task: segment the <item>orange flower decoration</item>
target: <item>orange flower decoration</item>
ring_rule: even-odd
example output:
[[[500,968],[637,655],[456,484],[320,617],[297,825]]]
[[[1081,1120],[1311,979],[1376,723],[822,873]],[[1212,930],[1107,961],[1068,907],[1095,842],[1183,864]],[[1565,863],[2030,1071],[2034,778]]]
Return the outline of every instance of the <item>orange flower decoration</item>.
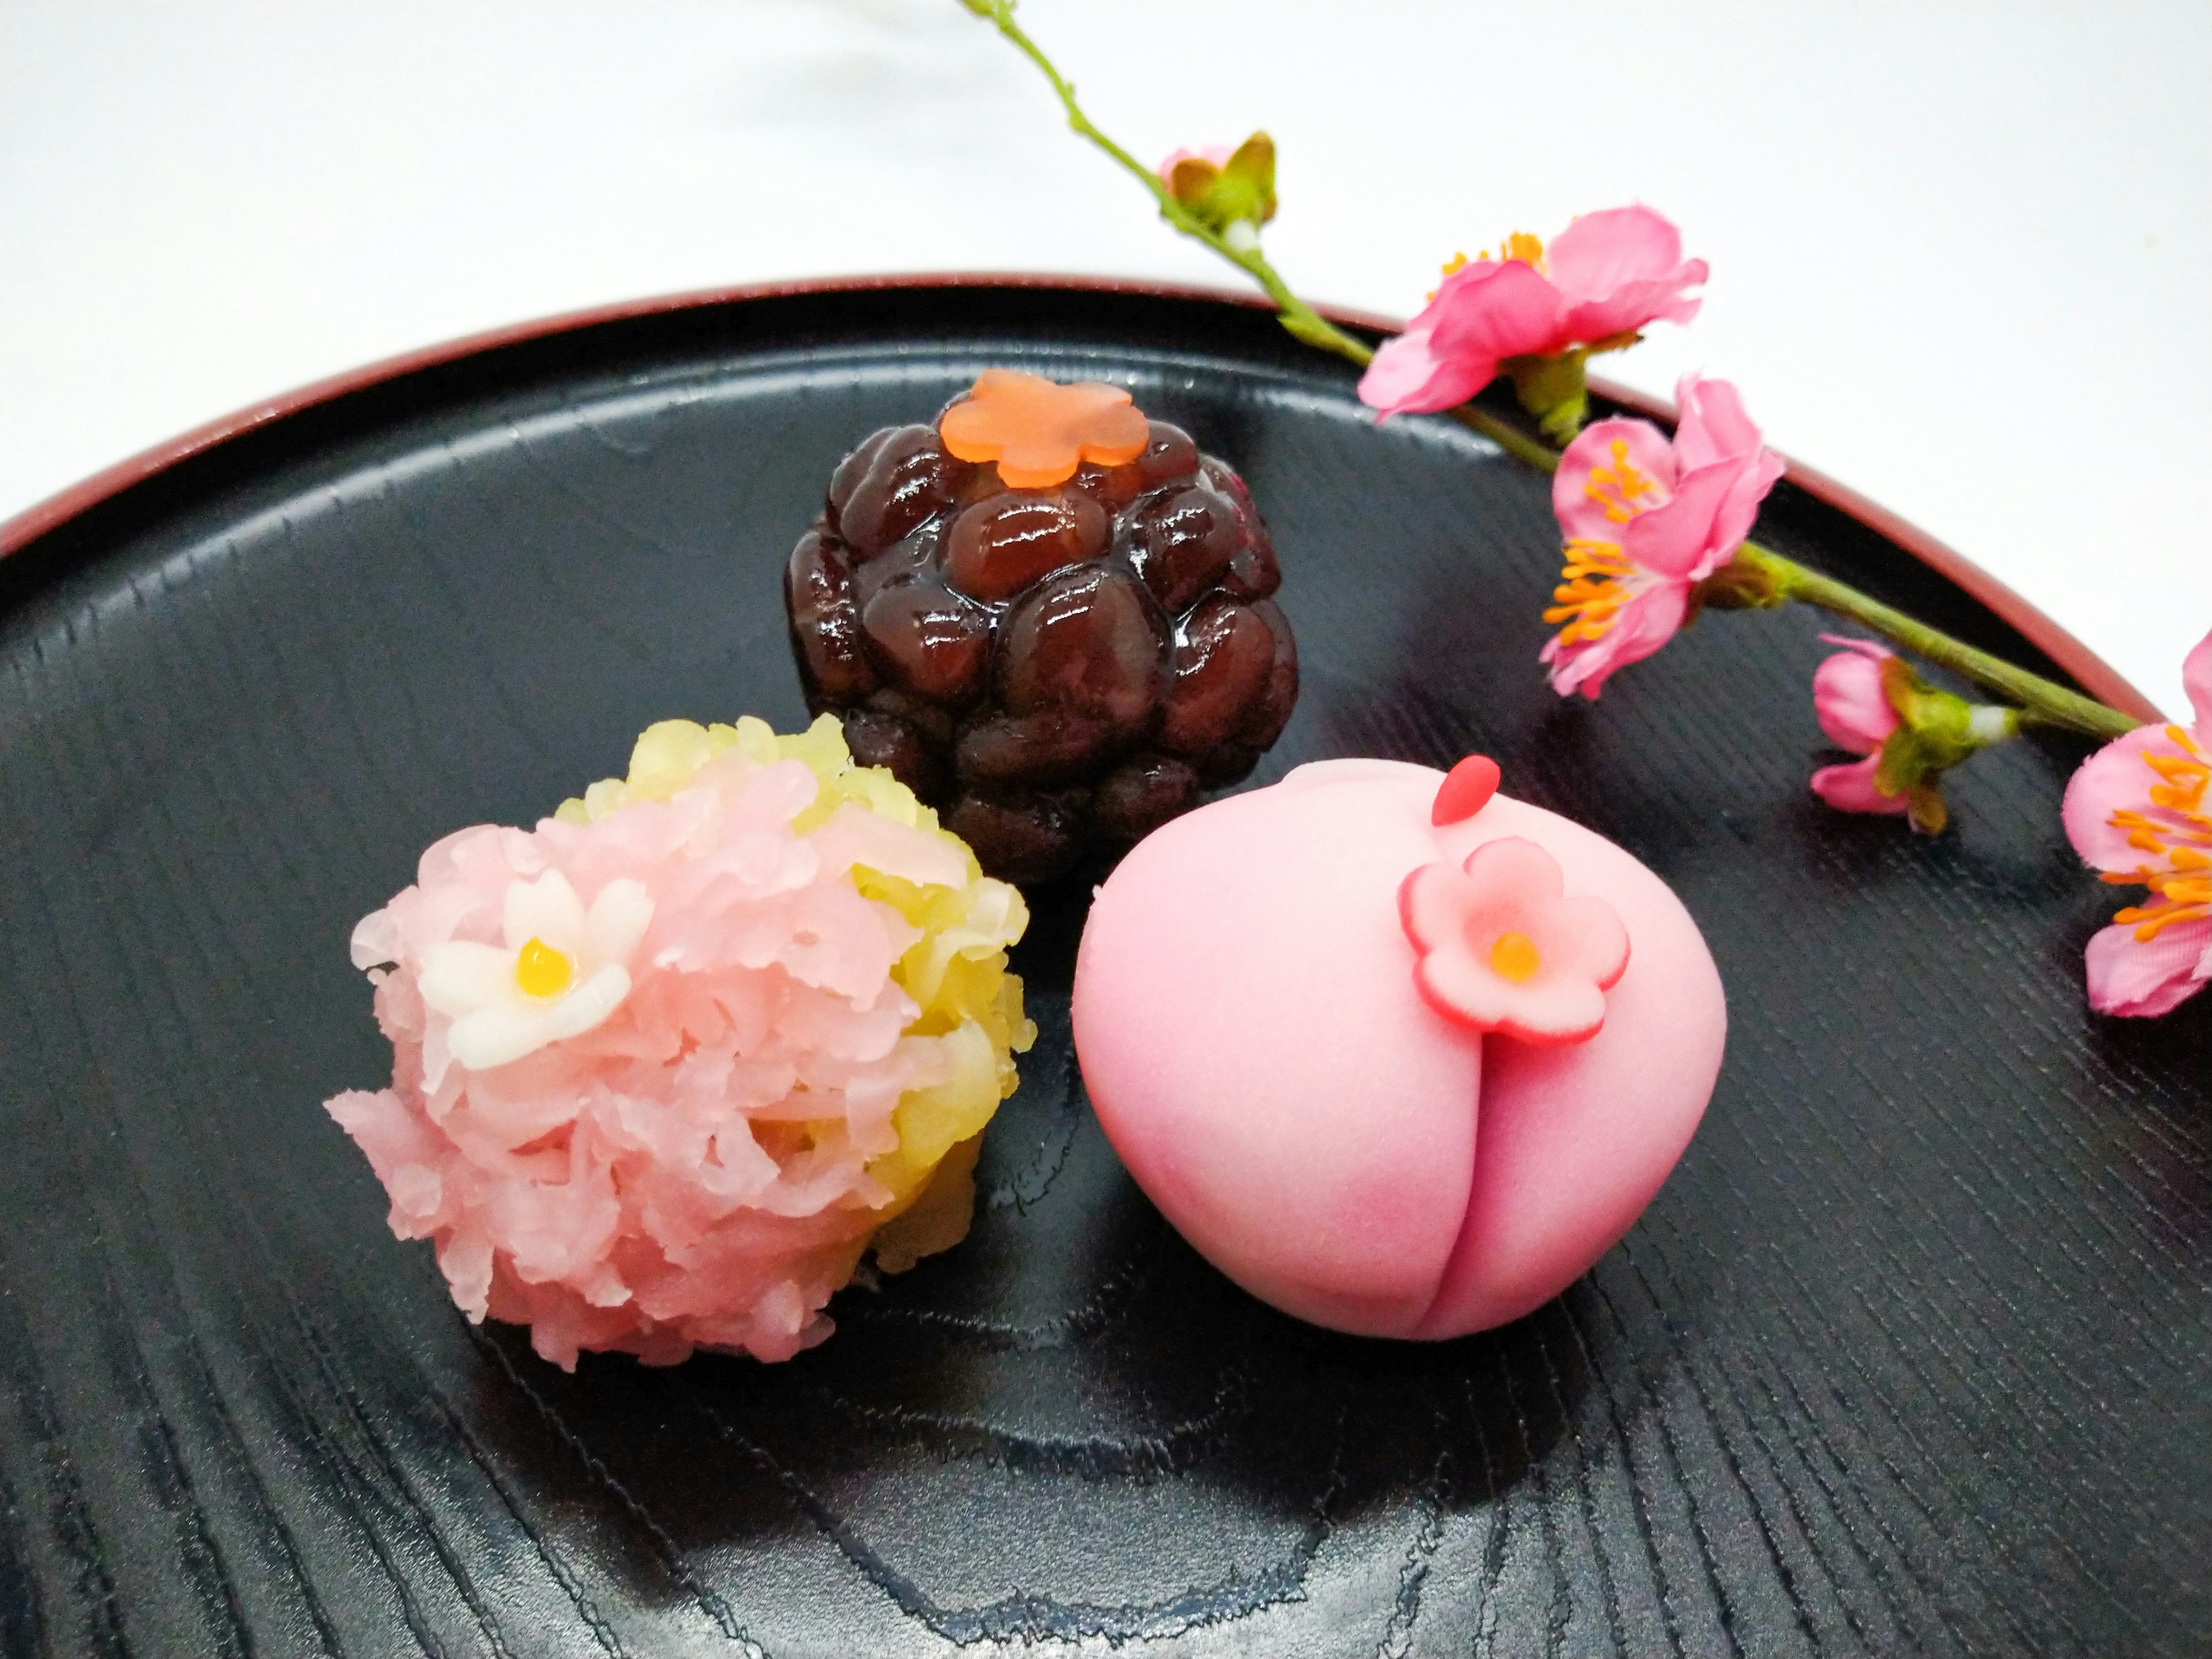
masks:
[[[967,398],[947,410],[939,422],[939,439],[947,453],[965,462],[997,461],[1000,479],[1011,489],[1042,488],[1071,478],[1083,461],[1115,467],[1137,459],[1149,442],[1148,423],[1126,390],[1096,381],[1061,385],[1036,375],[993,368],[981,374]]]

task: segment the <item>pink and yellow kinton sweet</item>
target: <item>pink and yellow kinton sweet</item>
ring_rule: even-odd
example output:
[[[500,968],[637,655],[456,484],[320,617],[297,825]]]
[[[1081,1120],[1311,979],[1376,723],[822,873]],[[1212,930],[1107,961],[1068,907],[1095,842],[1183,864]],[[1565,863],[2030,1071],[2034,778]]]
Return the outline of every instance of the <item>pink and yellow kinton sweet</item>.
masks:
[[[670,1364],[703,1346],[783,1359],[830,1334],[823,1305],[869,1252],[890,1272],[959,1241],[969,1227],[975,1146],[1034,1035],[1005,954],[1026,924],[1025,906],[885,771],[853,766],[834,717],[781,738],[757,719],[712,726],[665,721],[639,738],[627,778],[599,782],[531,830],[481,824],[446,837],[422,856],[416,881],[356,928],[352,957],[376,981],[375,1014],[395,1053],[390,1087],[336,1096],[327,1109],[363,1149],[389,1194],[394,1234],[433,1241],[455,1301],[469,1316],[528,1323],[538,1353],[571,1369],[580,1350],[622,1350]]]
[[[1420,766],[1357,759],[1303,766],[1278,785],[1209,805],[1155,832],[1127,856],[1097,896],[1080,949],[1074,988],[1073,1031],[1089,1095],[1109,1138],[1139,1183],[1194,1247],[1253,1294],[1301,1318],[1358,1334],[1446,1338],[1516,1319],[1559,1292],[1617,1241],[1657,1190],[1694,1132],[1717,1078],[1726,1027],[1723,989],[1697,927],[1665,884],[1627,853],[1580,825],[1498,793],[1494,764],[1470,760],[1447,776]]]

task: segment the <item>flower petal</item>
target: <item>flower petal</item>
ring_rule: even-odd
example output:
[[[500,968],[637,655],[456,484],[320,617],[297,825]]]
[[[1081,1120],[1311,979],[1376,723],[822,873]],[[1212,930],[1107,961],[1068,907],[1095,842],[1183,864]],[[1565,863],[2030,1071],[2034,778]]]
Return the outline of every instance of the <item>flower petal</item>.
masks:
[[[1672,499],[1678,478],[1675,454],[1664,433],[1648,422],[1616,416],[1591,424],[1569,444],[1553,477],[1553,510],[1565,538],[1620,544],[1632,518],[1608,502],[1612,490],[1593,481],[1596,471],[1615,471],[1624,461],[1655,487],[1635,498],[1646,514]]]
[[[1451,407],[1474,396],[1496,373],[1494,362],[1488,365],[1445,362],[1435,351],[1431,329],[1417,318],[1404,333],[1382,343],[1358,385],[1360,400],[1386,416],[1404,412],[1430,412]]]
[[[2185,658],[2182,672],[2183,684],[2192,709],[2194,729],[2200,743],[2212,746],[2212,633],[2209,633]]]
[[[447,1033],[447,1048],[453,1062],[470,1071],[486,1071],[530,1054],[550,1040],[544,1030],[545,1008],[519,1001],[483,1006],[454,1020]]]
[[[1816,668],[1813,680],[1814,702],[1821,730],[1833,744],[1855,754],[1868,755],[1876,752],[1899,724],[1899,717],[1883,690],[1881,664],[1893,654],[1869,642],[1826,635],[1822,639],[1847,647],[1826,659]]]
[[[1561,295],[1552,282],[1529,264],[1517,259],[1498,263],[1478,262],[1444,279],[1433,306],[1435,349],[1442,357],[1474,363],[1546,350],[1550,345],[1561,309]]]
[[[2084,953],[2088,1001],[2096,1012],[2121,1016],[2154,1017],[2164,1014],[2202,988],[2206,978],[2208,946],[2212,946],[2212,921],[2197,921],[2168,925],[2148,942],[2137,939],[2134,925],[2120,924],[2106,927],[2093,936]]]
[[[1679,630],[1687,610],[1688,584],[1661,581],[1647,587],[1618,611],[1613,626],[1597,640],[1562,647],[1555,637],[1540,654],[1540,660],[1553,666],[1549,680],[1554,691],[1562,696],[1577,692],[1595,701],[1612,672],[1657,653]]]
[[[1441,861],[1416,868],[1401,882],[1399,896],[1401,925],[1416,948],[1426,953],[1464,942],[1466,918],[1474,894],[1463,872]]]
[[[509,884],[505,894],[503,930],[508,950],[516,951],[534,937],[570,955],[575,954],[585,939],[585,907],[567,877],[558,869],[550,869],[534,881],[517,881]]]
[[[1472,397],[1497,375],[1501,358],[1546,349],[1551,340],[1560,306],[1559,293],[1543,276],[1522,261],[1476,262],[1445,278],[1432,302],[1413,319],[1404,334],[1382,346],[1359,384],[1361,401],[1388,413],[1441,411]]]
[[[1511,908],[1537,906],[1560,899],[1565,881],[1559,861],[1541,846],[1521,836],[1505,836],[1482,842],[1469,854],[1461,867],[1474,886],[1476,901],[1487,909],[1499,906],[1501,901],[1510,901]]]
[[[1748,454],[1761,447],[1761,433],[1744,410],[1740,392],[1729,381],[1690,374],[1680,377],[1675,391],[1679,418],[1674,443],[1680,465],[1686,471]]]
[[[1762,448],[1737,469],[1732,486],[1716,519],[1712,541],[1720,556],[1710,568],[1716,568],[1741,544],[1754,527],[1759,506],[1787,471],[1781,457]]]
[[[1587,896],[1563,897],[1547,904],[1533,920],[1531,933],[1543,954],[1547,969],[1555,969],[1574,979],[1587,980],[1602,991],[1617,982],[1629,963],[1631,947],[1628,933],[1616,910],[1604,900]]]
[[[521,994],[514,978],[515,954],[490,945],[470,941],[451,941],[423,948],[417,985],[424,1003],[436,1012],[455,1020],[489,1006],[519,1000]]]
[[[1680,289],[1704,283],[1708,273],[1704,260],[1682,260],[1680,234],[1672,223],[1649,208],[1633,205],[1581,216],[1552,242],[1546,263],[1565,300],[1555,349],[1571,343],[1594,341],[1638,329],[1656,319],[1685,322],[1695,316],[1701,301],[1681,295]]]
[[[623,967],[611,966],[601,969],[565,995],[544,1002],[522,998],[481,1006],[454,1021],[447,1036],[453,1061],[471,1071],[487,1071],[522,1058],[555,1042],[580,1035],[605,1022],[629,994],[631,977]]]
[[[584,932],[589,961],[594,965],[626,964],[653,919],[655,907],[642,882],[623,877],[608,883],[595,897],[586,919]]]
[[[2087,864],[2112,873],[2128,873],[2144,868],[2165,869],[2166,858],[2160,848],[2130,844],[2130,831],[2112,826],[2112,817],[2123,809],[2151,817],[2162,817],[2149,801],[2149,788],[2160,780],[2144,758],[2146,753],[2182,757],[2186,752],[2169,738],[2166,724],[2144,725],[2110,742],[2083,762],[2069,782],[2062,804],[2062,821],[2069,841]]]
[[[599,969],[582,982],[548,1006],[544,1026],[546,1042],[563,1040],[592,1030],[609,1018],[628,996],[633,982],[626,967],[611,963]]]
[[[1906,793],[1884,794],[1875,785],[1875,775],[1881,760],[1877,752],[1854,764],[1829,766],[1817,770],[1810,779],[1811,790],[1830,806],[1840,811],[1876,814],[1905,813],[1911,805]]]
[[[1626,528],[1621,542],[1627,558],[1642,568],[1674,581],[1694,582],[1711,574],[1731,555],[1736,544],[1724,539],[1721,518],[1747,463],[1729,460],[1687,474],[1679,480],[1674,499],[1635,520]]]
[[[1493,1029],[1499,1034],[1535,1046],[1551,1046],[1586,1041],[1602,1028],[1606,1005],[1602,989],[1588,979],[1543,979],[1515,988]]]

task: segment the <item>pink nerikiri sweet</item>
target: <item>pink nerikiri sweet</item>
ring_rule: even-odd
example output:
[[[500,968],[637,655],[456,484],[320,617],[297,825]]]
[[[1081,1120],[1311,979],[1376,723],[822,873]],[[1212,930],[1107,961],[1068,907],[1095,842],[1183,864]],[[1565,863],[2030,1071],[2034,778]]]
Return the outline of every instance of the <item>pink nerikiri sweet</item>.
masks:
[[[1692,375],[1677,384],[1679,420],[1674,440],[1641,419],[1613,418],[1590,425],[1568,447],[1553,477],[1553,507],[1565,543],[1566,563],[1545,621],[1565,624],[1540,655],[1557,693],[1596,698],[1612,672],[1656,653],[1681,628],[1692,586],[1727,563],[1751,531],[1759,504],[1784,471],[1781,459],[1765,448],[1732,384]]]
[[[1450,270],[1428,304],[1396,337],[1381,346],[1359,384],[1359,397],[1384,414],[1440,411],[1468,399],[1495,377],[1508,357],[1549,355],[1633,332],[1656,320],[1689,321],[1701,303],[1682,291],[1705,282],[1705,262],[1682,258],[1678,229],[1659,214],[1639,205],[1595,212],[1578,217],[1546,248],[1536,238],[1516,235],[1496,260],[1487,256]]]
[[[2212,975],[2212,815],[2205,808],[2212,766],[2212,635],[2206,635],[2185,659],[2183,678],[2194,720],[2187,728],[2176,722],[2148,724],[2112,741],[2085,761],[2069,782],[2061,809],[2064,829],[2076,853],[2113,885],[2145,885],[2152,890],[2148,902],[2123,909],[2092,939],[2084,955],[2089,1003],[2100,1013],[2160,1016],[2203,988]]]
[[[1874,783],[1882,747],[1900,722],[1883,686],[1883,665],[1895,654],[1869,641],[1823,635],[1822,641],[1846,647],[1825,659],[1813,676],[1815,713],[1823,732],[1838,747],[1865,757],[1856,763],[1821,767],[1810,777],[1810,788],[1826,804],[1839,810],[1868,813],[1906,813],[1911,805],[1905,791],[1886,794]]]
[[[1300,767],[1280,784],[1204,807],[1140,842],[1097,894],[1081,944],[1073,996],[1074,1035],[1088,1091],[1103,1128],[1135,1179],[1194,1247],[1253,1294],[1303,1319],[1363,1334],[1439,1339],[1504,1323],[1555,1296],[1615,1243],[1656,1192],[1698,1123],[1721,1063],[1726,1010],[1718,977],[1696,925],[1662,881],[1624,850],[1574,823],[1500,794],[1468,817],[1431,823],[1443,774],[1397,762],[1342,761]],[[1567,892],[1602,898],[1633,941],[1627,968],[1605,994],[1604,1024],[1587,1042],[1545,1048],[1469,1030],[1424,1000],[1396,899],[1410,872],[1511,838],[1534,844],[1555,860]]]

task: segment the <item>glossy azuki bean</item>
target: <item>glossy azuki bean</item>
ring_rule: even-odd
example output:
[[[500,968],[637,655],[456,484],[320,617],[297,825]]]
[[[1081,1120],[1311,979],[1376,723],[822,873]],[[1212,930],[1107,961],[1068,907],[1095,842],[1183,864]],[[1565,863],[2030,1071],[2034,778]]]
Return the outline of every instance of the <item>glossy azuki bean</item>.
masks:
[[[876,676],[862,648],[860,619],[850,576],[838,543],[817,525],[800,538],[787,563],[786,575],[787,613],[806,689],[811,695],[836,703],[862,697],[876,685]]]
[[[862,629],[873,658],[890,680],[914,695],[944,707],[956,707],[973,698],[982,688],[990,656],[993,617],[984,608],[936,582],[917,579],[885,586],[869,600],[861,613]]]
[[[1138,580],[1111,565],[1086,565],[1047,580],[1022,600],[1002,624],[997,684],[1005,708],[1015,714],[1054,708],[1124,729],[1144,722],[1158,702],[1164,678],[1163,646],[1153,605]]]
[[[873,435],[841,465],[830,482],[829,501],[833,526],[863,560],[872,557],[911,532],[922,521],[950,504],[969,468],[943,453],[932,427],[915,425],[887,429]]]
[[[1179,629],[1173,674],[1158,738],[1164,748],[1185,756],[1200,755],[1231,737],[1246,720],[1249,708],[1267,686],[1276,645],[1267,623],[1250,607],[1218,597],[1200,605]]]
[[[1106,549],[1109,532],[1108,514],[1097,501],[1079,490],[1010,491],[964,507],[951,525],[941,558],[947,583],[981,601],[1008,600],[1053,570],[1090,560]]]

